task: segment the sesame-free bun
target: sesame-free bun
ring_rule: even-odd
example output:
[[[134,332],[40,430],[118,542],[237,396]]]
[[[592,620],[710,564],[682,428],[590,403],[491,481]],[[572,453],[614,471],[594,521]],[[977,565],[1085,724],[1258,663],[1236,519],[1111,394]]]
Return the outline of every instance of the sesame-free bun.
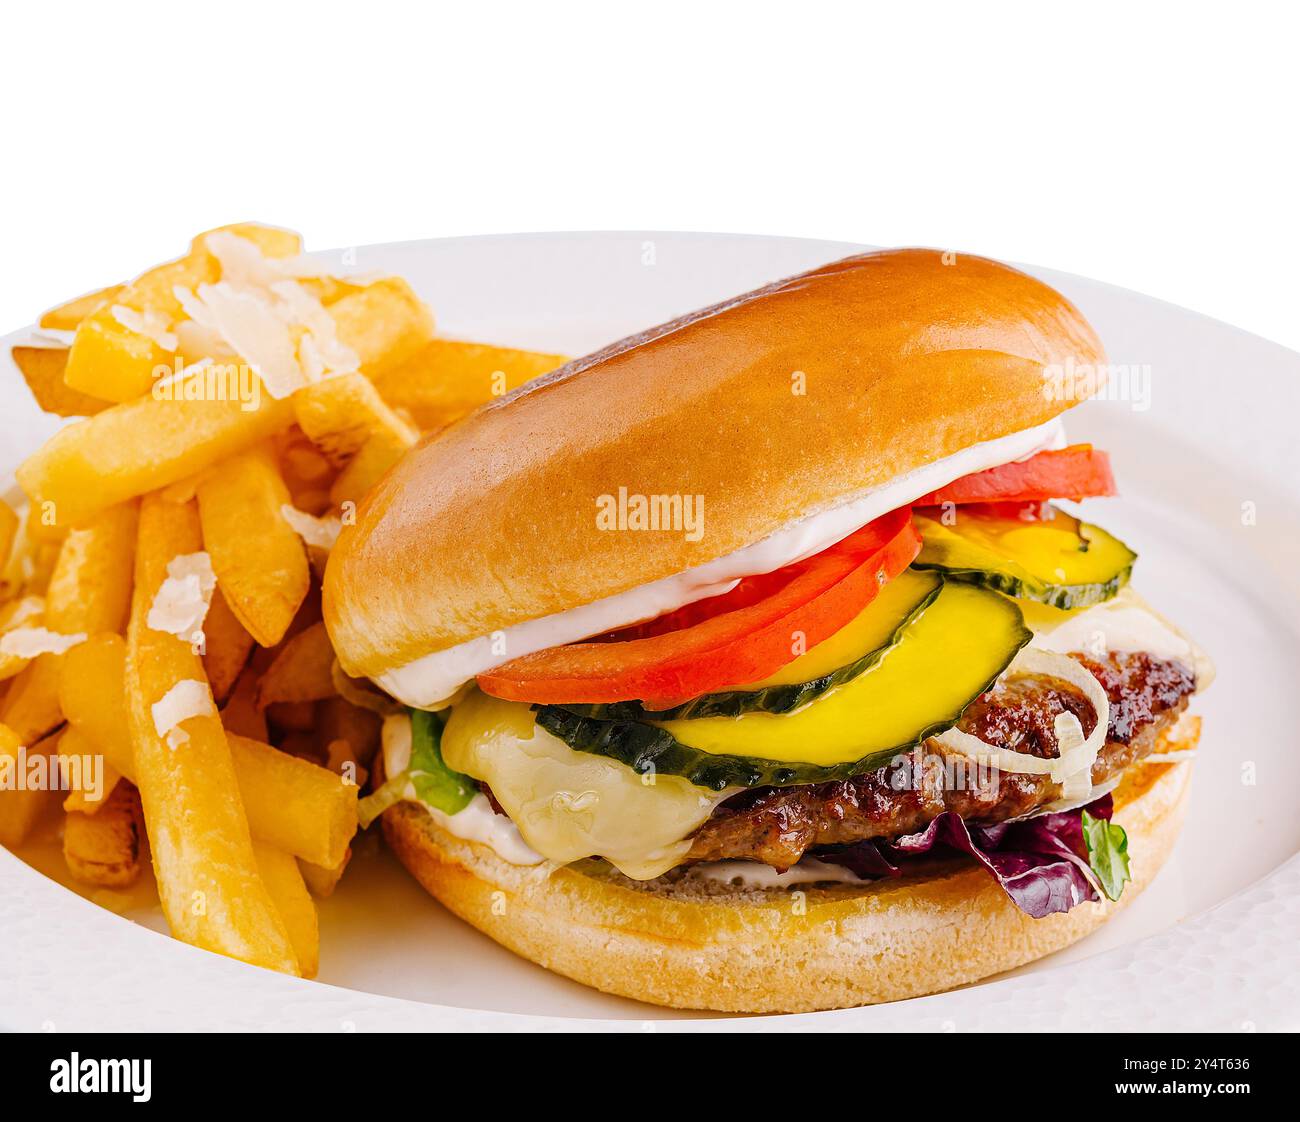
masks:
[[[1100,341],[1078,311],[1055,290],[1022,272],[983,258],[912,249],[849,257],[632,337],[530,383],[416,446],[372,491],[332,552],[324,583],[324,613],[341,665],[350,675],[374,677],[444,648],[642,586],[752,545],[793,521],[834,507],[897,477],[970,446],[1046,423],[1072,403],[1044,392],[1045,366],[1104,362]],[[624,488],[639,496],[703,496],[703,534],[606,532],[597,525],[597,501]]]
[[[1167,859],[1181,825],[1192,765],[1183,762],[1135,764],[1115,793],[1116,819],[1127,831],[1132,876],[1118,902],[1080,904],[1068,912],[1033,920],[1015,907],[989,875],[971,863],[954,863],[937,873],[858,885],[803,886],[801,897],[786,889],[745,889],[692,878],[663,878],[638,885],[595,863],[555,869],[511,865],[483,845],[458,839],[442,829],[416,804],[399,804],[383,814],[383,830],[390,846],[418,881],[448,909],[519,955],[604,992],[666,1006],[736,1012],[800,1012],[886,1002],[951,989],[1033,961],[1080,940],[1140,893]],[[1194,748],[1200,721],[1185,721],[1165,743],[1176,750]]]

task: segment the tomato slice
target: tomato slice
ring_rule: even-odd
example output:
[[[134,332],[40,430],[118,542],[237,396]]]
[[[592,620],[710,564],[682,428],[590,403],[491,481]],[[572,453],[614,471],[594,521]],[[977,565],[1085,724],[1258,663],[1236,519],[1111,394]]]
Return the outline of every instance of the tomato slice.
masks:
[[[543,704],[592,703],[638,700],[653,709],[666,708],[716,690],[763,679],[847,625],[875,597],[881,587],[905,569],[920,550],[920,537],[912,524],[910,508],[902,508],[876,520],[825,551],[776,572],[744,581],[730,592],[601,640],[556,647],[518,658],[478,677],[478,684],[487,693],[510,700]],[[660,633],[660,621],[683,625]]]
[[[963,477],[916,500],[914,506],[927,506],[947,503],[1002,502],[1024,502],[1058,499],[1077,500],[1088,497],[1114,496],[1117,492],[1107,453],[1093,449],[1091,445],[1079,444],[1056,450],[1042,451],[1023,461],[999,466]]]

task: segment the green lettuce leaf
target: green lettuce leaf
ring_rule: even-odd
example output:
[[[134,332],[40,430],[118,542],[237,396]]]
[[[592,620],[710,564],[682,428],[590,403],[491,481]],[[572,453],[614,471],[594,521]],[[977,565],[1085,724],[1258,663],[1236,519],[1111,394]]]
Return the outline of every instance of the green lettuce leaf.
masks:
[[[410,761],[406,770],[388,778],[384,784],[358,803],[360,825],[365,829],[387,809],[408,797],[408,791],[413,789],[418,801],[452,816],[467,806],[477,792],[474,779],[448,768],[442,757],[440,743],[443,722],[440,715],[419,710],[411,710],[412,746]]]
[[[477,787],[470,777],[450,769],[443,760],[440,744],[443,722],[440,715],[420,710],[411,710],[412,750],[408,774],[420,801],[449,815],[453,815],[466,807],[477,792]]]
[[[1085,810],[1082,814],[1082,830],[1090,867],[1096,875],[1108,898],[1113,901],[1119,899],[1125,883],[1131,879],[1126,834],[1122,827],[1103,818],[1094,817]]]

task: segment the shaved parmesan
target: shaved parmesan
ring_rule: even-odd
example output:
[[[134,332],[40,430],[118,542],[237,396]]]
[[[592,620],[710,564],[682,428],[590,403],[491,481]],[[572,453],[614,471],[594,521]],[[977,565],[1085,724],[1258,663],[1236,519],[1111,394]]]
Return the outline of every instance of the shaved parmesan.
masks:
[[[254,369],[272,398],[283,399],[307,384],[307,379],[298,363],[295,343],[287,323],[277,315],[268,300],[251,291],[240,291],[224,281],[217,284],[199,286],[198,295],[206,307],[221,338]]]
[[[155,310],[149,310],[143,313],[122,305],[112,305],[111,313],[115,321],[128,330],[149,338],[164,350],[174,352],[177,348],[177,337],[171,329],[171,322]]]
[[[181,743],[188,741],[188,734],[184,734],[184,741],[169,736],[177,728],[183,721],[200,716],[215,716],[217,712],[208,684],[202,680],[188,679],[179,681],[158,701],[150,707],[157,735],[166,738],[169,746],[176,747],[174,739]]]
[[[4,631],[11,631],[40,618],[43,614],[45,609],[45,601],[43,597],[37,596],[27,596],[7,607],[2,626]]]
[[[67,634],[56,633],[43,627],[17,627],[0,636],[0,654],[25,659],[32,659],[44,654],[60,654],[85,641],[87,637],[85,633]]]
[[[208,552],[200,552],[176,556],[167,565],[167,575],[153,601],[147,617],[147,626],[151,629],[189,639],[200,630],[207,613],[217,583]]]
[[[306,545],[330,550],[336,542],[342,528],[341,519],[335,516],[317,517],[302,511],[291,505],[285,504],[280,507],[281,515],[289,525],[302,539]]]

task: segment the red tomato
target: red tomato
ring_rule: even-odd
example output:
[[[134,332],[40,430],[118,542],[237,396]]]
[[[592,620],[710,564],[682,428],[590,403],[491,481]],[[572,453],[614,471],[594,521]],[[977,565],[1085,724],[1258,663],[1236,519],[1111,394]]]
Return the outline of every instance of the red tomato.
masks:
[[[1090,445],[1080,444],[1057,450],[1043,451],[1023,461],[1003,465],[963,477],[916,500],[914,506],[927,506],[948,503],[1026,502],[1053,499],[1081,499],[1087,497],[1113,496],[1117,493],[1107,453],[1093,449]]]
[[[829,549],[779,571],[743,581],[735,590],[601,640],[556,647],[518,658],[478,677],[479,686],[490,695],[517,701],[548,704],[593,703],[640,700],[650,709],[664,709],[710,692],[763,679],[847,625],[883,586],[906,568],[920,549],[920,539],[907,507],[879,518]],[[657,625],[665,620],[683,625],[661,633]]]

